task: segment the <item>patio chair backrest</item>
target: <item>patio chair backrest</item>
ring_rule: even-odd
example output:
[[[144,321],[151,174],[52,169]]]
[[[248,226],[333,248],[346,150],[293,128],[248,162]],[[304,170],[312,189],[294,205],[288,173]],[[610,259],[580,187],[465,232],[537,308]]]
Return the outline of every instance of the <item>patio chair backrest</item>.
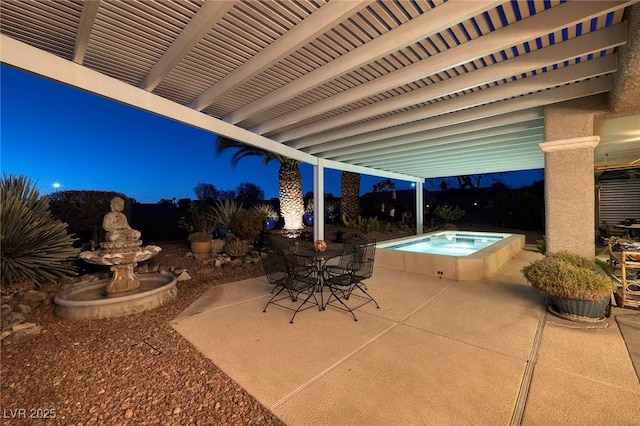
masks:
[[[344,238],[343,247],[344,254],[340,258],[337,268],[348,269],[353,269],[355,264],[359,265],[361,262],[362,252],[361,248],[369,241],[364,235],[358,233],[354,233]]]
[[[361,279],[365,279],[372,276],[375,257],[376,243],[375,241],[371,241],[361,246],[357,247],[353,257],[352,269],[355,271],[355,275]]]
[[[262,264],[268,281],[272,284],[281,284],[283,280],[290,278],[292,269],[288,260],[282,250],[276,247],[268,246],[270,247],[265,247],[261,250],[262,256]]]

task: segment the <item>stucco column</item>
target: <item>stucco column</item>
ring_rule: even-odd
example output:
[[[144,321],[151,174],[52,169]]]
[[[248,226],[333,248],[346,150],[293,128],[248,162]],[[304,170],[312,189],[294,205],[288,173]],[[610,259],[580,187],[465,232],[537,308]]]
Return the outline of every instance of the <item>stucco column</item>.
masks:
[[[550,141],[539,144],[545,158],[545,216],[546,228],[545,232],[547,252],[556,252],[564,250],[592,259],[595,257],[595,216],[594,207],[595,203],[594,186],[594,150],[600,139],[597,135],[576,138]]]

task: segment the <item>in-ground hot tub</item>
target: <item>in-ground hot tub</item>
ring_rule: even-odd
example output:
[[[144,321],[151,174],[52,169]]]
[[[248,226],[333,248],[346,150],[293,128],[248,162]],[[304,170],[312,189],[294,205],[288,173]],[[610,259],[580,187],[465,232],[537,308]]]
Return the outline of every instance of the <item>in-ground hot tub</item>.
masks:
[[[486,279],[516,255],[525,246],[525,236],[518,234],[460,231],[441,231],[428,234],[423,234],[396,240],[378,243],[375,264],[379,267],[404,271],[461,281]]]

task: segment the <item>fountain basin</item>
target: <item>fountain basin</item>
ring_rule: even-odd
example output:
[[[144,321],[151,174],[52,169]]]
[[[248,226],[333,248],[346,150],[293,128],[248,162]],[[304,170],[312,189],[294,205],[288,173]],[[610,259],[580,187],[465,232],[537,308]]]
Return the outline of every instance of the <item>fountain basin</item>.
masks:
[[[57,294],[54,299],[55,307],[54,312],[56,316],[66,319],[94,319],[125,316],[153,309],[163,305],[174,299],[177,294],[176,279],[172,274],[152,273],[137,276],[141,286],[131,292],[107,295],[105,291],[105,286],[110,280],[101,280],[75,286],[67,289]]]

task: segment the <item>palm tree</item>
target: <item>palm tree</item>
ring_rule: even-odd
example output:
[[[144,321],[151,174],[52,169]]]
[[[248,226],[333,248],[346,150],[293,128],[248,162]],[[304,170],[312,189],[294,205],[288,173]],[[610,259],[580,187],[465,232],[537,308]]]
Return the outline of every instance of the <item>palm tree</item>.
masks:
[[[359,195],[360,187],[360,174],[355,172],[343,171],[341,175],[341,212],[347,219],[352,220],[356,218],[360,213]]]
[[[289,230],[296,230],[304,228],[302,217],[304,213],[304,205],[301,173],[299,167],[299,161],[262,149],[255,147],[224,137],[220,136],[218,140],[216,152],[219,155],[223,152],[229,149],[237,149],[232,158],[232,163],[235,167],[242,158],[250,156],[263,156],[265,165],[272,161],[276,161],[280,163],[279,174],[278,178],[279,182],[279,193],[281,214],[284,219],[284,229]]]

